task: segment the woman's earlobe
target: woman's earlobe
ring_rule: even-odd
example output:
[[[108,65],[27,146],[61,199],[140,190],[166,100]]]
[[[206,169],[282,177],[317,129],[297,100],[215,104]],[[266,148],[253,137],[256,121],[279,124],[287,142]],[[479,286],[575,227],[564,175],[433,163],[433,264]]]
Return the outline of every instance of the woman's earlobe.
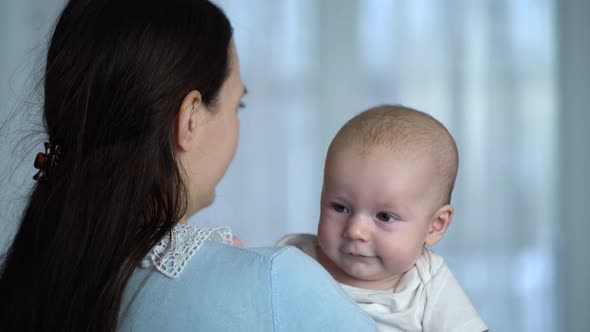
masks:
[[[197,124],[197,115],[202,102],[202,98],[200,92],[196,90],[192,90],[187,94],[183,100],[177,113],[177,116],[175,122],[175,137],[178,148],[182,151],[187,151],[190,147],[191,143]]]

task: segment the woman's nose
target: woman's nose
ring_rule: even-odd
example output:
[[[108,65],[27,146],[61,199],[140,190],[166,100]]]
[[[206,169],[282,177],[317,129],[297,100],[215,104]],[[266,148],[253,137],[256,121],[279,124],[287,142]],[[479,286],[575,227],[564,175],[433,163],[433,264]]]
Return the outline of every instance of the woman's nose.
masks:
[[[345,239],[346,238],[350,240],[356,240],[365,242],[369,240],[369,232],[367,222],[362,216],[355,215],[351,215],[346,224],[343,235]]]

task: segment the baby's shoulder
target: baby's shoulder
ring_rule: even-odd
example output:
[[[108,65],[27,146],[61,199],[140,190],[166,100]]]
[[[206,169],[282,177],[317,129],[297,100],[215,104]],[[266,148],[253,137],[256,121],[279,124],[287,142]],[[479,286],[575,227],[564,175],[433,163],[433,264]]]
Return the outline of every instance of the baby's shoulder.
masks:
[[[277,246],[288,246],[288,245],[297,247],[301,247],[308,244],[317,244],[317,236],[312,234],[304,233],[290,233],[292,234],[287,234],[280,239],[274,244]]]
[[[275,245],[280,247],[287,246],[292,246],[300,250],[309,256],[317,260],[317,255],[316,248],[318,245],[318,240],[316,235],[304,233],[296,233],[292,234],[288,234],[282,237]]]
[[[421,255],[416,263],[416,269],[421,279],[424,284],[430,284],[434,279],[438,278],[443,277],[450,271],[444,261],[443,257],[430,249],[424,248]]]

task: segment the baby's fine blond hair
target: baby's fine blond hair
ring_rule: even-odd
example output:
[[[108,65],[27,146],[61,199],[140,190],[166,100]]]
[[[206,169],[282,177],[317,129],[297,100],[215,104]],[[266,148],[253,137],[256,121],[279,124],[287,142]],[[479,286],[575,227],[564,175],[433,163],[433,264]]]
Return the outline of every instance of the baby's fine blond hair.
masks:
[[[425,153],[430,157],[435,169],[441,193],[440,201],[441,205],[450,204],[451,197],[458,169],[458,151],[455,141],[446,128],[438,120],[423,112],[410,108],[398,105],[382,105],[365,111],[352,118],[341,128],[333,140],[328,151],[328,155],[337,148],[351,148],[361,154],[367,154],[376,151],[392,152],[409,157],[421,153]]]

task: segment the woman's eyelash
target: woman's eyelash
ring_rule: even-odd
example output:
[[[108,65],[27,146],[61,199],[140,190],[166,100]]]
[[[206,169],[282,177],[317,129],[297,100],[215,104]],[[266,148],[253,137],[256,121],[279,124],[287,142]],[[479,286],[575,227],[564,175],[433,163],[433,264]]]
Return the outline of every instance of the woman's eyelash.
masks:
[[[248,91],[248,89],[244,86],[242,95],[239,101],[238,108],[238,109],[242,109],[246,107],[246,105],[243,100],[243,98],[247,95]]]

